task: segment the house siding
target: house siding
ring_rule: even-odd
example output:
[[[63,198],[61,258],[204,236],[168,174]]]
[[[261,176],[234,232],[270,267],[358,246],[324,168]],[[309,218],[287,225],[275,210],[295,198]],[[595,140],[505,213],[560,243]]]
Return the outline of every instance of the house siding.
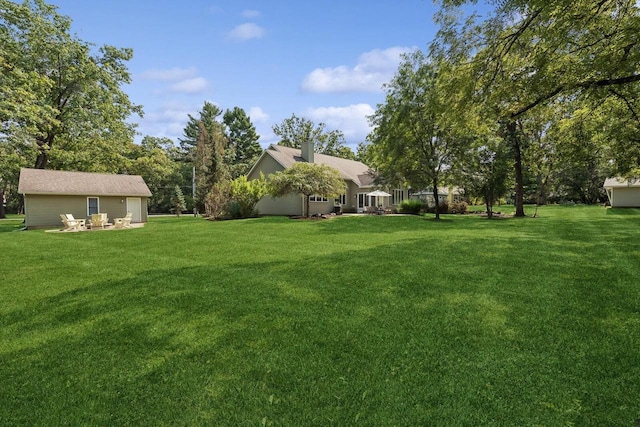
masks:
[[[270,196],[263,197],[258,203],[256,207],[260,215],[286,215],[291,216],[304,214],[304,197],[300,195],[289,195],[287,196],[274,198]],[[275,159],[279,156],[283,157],[279,151],[273,152],[274,148],[270,148],[265,150],[260,158],[248,175],[247,179],[251,180],[260,178],[260,171],[268,179],[271,174],[284,170],[288,161],[294,163],[301,160],[295,154],[293,158],[284,157],[280,159],[283,163]],[[369,187],[360,187],[354,182],[353,178],[349,178],[349,173],[343,175],[347,189],[345,190],[346,202],[342,207],[355,209],[358,201],[357,197],[358,193],[371,191]],[[327,202],[309,202],[309,215],[326,214],[334,211],[334,198],[329,196]],[[364,174],[365,170],[360,170],[356,172],[351,171],[351,175]],[[340,162],[348,162],[347,160],[341,159],[336,159],[339,161],[337,166],[328,166],[338,169]],[[332,156],[324,156],[325,161]],[[278,149],[285,149],[282,146]],[[285,150],[291,150],[289,147]],[[366,166],[362,165],[361,169]]]
[[[273,173],[284,170],[283,166],[281,165],[274,159],[270,156],[266,155],[261,157],[261,159],[259,164],[252,170],[250,175],[248,176],[248,180],[259,179],[260,177],[260,172],[262,172],[266,178],[267,176]]]
[[[611,207],[640,207],[640,188],[631,188],[617,187],[612,189],[612,194]]]
[[[346,204],[342,207],[353,210],[357,208],[357,194],[360,192],[367,191],[366,189],[362,189],[358,187],[355,183],[351,181],[347,181],[346,198]]]
[[[258,203],[256,207],[260,215],[280,215],[293,216],[302,214],[303,206],[303,198],[298,195],[289,195],[289,196],[274,198],[270,196],[264,196]]]
[[[99,196],[89,195],[83,196],[45,195],[31,195],[27,194],[24,198],[25,204],[25,212],[29,212],[25,217],[25,227],[30,228],[38,228],[62,226],[60,214],[71,214],[78,219],[90,219],[87,210],[87,197],[99,197],[99,208],[100,212],[106,213],[111,223],[113,218],[126,216],[126,205],[123,201],[125,197]],[[142,204],[142,222],[147,222],[147,198],[141,198]]]
[[[260,215],[301,215],[303,207],[301,197],[297,195],[291,195],[283,197],[274,198],[268,195],[262,198],[255,207]],[[282,166],[270,156],[266,155],[260,159],[260,163],[254,168],[248,177],[248,180],[260,179],[260,171],[267,177],[271,174],[284,170]]]

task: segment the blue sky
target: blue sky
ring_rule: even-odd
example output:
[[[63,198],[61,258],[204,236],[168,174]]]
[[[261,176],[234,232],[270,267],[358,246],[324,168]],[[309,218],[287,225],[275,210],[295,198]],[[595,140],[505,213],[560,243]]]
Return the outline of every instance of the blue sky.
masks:
[[[426,50],[436,31],[432,16],[437,9],[432,0],[272,0],[268,1],[164,0],[49,0],[59,7],[58,12],[73,19],[72,31],[83,40],[95,44],[134,48],[134,59],[128,63],[133,82],[124,88],[133,103],[144,105],[145,117],[135,120],[142,135],[169,137],[177,143],[190,114],[196,115],[206,100],[225,110],[238,106],[247,111],[257,129],[262,147],[279,141],[272,131],[272,126],[295,114],[343,131],[351,148],[364,139],[370,130],[367,118],[384,99],[382,84],[390,80],[396,71],[401,54],[418,48]]]

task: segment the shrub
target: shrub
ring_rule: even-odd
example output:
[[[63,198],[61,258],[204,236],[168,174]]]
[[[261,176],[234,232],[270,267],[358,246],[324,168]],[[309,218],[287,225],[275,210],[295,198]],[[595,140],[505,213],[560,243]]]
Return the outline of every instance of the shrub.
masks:
[[[263,196],[267,194],[267,181],[262,173],[260,177],[261,178],[249,181],[246,176],[241,176],[234,180],[230,184],[230,201],[227,209],[231,218],[235,219],[252,217],[257,215],[256,205]]]
[[[216,182],[207,194],[205,200],[205,213],[209,220],[216,220],[223,219],[228,215],[227,208],[230,197],[230,186],[228,181]]]
[[[467,212],[468,204],[464,201],[454,201],[450,203],[449,208],[449,213],[454,214],[464,214]]]
[[[449,206],[447,202],[441,202],[439,205],[439,213],[441,214],[445,214],[449,213]],[[428,213],[435,213],[435,206],[429,206],[425,208],[425,212]]]
[[[423,202],[419,200],[413,199],[409,199],[407,200],[403,200],[400,204],[398,210],[401,213],[418,215],[423,207]]]

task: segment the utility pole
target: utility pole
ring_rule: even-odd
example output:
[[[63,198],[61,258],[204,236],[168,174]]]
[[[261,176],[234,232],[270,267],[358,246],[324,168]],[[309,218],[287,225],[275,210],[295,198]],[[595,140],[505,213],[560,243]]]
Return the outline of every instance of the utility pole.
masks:
[[[196,197],[196,189],[195,170],[195,166],[193,166],[192,169],[192,192],[193,208],[193,212],[195,218],[197,216]]]

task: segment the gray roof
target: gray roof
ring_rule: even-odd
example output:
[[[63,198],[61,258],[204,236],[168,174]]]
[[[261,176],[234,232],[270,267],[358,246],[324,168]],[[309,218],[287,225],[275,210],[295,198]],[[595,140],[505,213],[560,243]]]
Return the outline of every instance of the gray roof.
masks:
[[[152,194],[142,177],[138,175],[123,175],[49,170],[21,168],[18,190],[19,194],[62,195],[103,196],[125,196],[150,197]]]
[[[326,165],[338,170],[343,179],[352,181],[360,187],[369,187],[373,185],[373,178],[371,174],[371,170],[368,166],[361,162],[322,154],[314,153],[314,163]],[[274,144],[271,144],[264,152],[269,155],[285,168],[288,168],[297,162],[305,162],[301,154],[301,149],[292,148]]]
[[[640,179],[633,179],[629,180],[622,178],[611,177],[606,179],[603,186],[605,188],[614,188],[635,187],[640,187]]]

